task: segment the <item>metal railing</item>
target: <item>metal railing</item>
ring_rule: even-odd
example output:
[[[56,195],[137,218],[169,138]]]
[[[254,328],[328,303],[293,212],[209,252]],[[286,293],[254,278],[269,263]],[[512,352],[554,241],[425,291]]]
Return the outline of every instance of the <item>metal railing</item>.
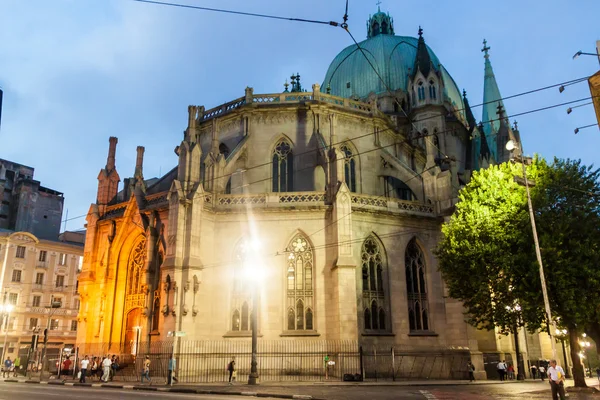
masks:
[[[258,368],[261,381],[324,381],[327,367],[328,380],[365,380],[369,381],[388,380],[468,379],[467,363],[470,359],[468,350],[441,350],[437,352],[397,351],[392,347],[361,346],[354,341],[308,340],[258,340]],[[228,378],[227,365],[233,358],[236,363],[237,376],[240,381],[245,381],[250,371],[251,353],[251,340],[236,340],[198,341],[181,339],[176,343],[174,352],[177,362],[176,375],[180,383],[226,382]],[[140,381],[143,361],[147,355],[151,362],[150,375],[155,383],[166,382],[169,360],[173,351],[173,341],[141,343],[137,347],[133,344],[114,348],[102,343],[78,344],[80,357],[115,355],[119,357],[119,370],[114,379],[124,381]],[[326,355],[336,364],[326,367],[324,360]]]

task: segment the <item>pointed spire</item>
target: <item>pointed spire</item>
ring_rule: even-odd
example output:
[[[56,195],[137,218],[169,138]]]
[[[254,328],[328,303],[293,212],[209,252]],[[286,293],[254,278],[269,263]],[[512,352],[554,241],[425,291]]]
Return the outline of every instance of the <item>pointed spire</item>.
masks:
[[[432,64],[430,56],[426,45],[423,36],[423,30],[420,25],[418,33],[419,37],[418,41],[417,52],[414,66],[413,71],[413,78],[419,69],[424,76],[424,78],[428,76],[431,69]]]
[[[498,138],[497,134],[500,127],[500,122],[498,118],[497,109],[499,105],[504,109],[502,98],[491,64],[489,57],[489,52],[490,48],[487,44],[487,42],[484,38],[483,44],[484,46],[481,51],[484,53],[485,65],[484,84],[483,109],[482,114],[483,132],[490,146],[490,150],[495,160],[497,160],[499,146],[495,144]]]

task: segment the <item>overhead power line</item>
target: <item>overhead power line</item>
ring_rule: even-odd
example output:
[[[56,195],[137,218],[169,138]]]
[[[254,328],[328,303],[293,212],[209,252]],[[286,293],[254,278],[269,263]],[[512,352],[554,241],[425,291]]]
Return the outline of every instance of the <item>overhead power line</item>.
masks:
[[[334,21],[327,21],[315,20],[291,17],[287,17],[272,15],[239,11],[206,7],[191,5],[149,0],[131,0],[137,2],[165,6],[182,8],[213,12],[247,16],[271,19],[291,21],[327,25],[336,27],[341,25]]]

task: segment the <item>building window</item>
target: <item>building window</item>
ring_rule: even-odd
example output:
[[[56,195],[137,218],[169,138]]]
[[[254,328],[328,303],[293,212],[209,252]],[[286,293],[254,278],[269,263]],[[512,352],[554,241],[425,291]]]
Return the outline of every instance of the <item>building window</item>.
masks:
[[[361,253],[362,265],[362,294],[363,306],[364,330],[374,330],[385,331],[387,328],[387,314],[386,310],[388,301],[387,297],[385,269],[381,246],[376,238],[372,236],[365,240],[363,244]]]
[[[245,263],[250,255],[249,243],[244,238],[237,246],[234,255],[234,264],[231,299],[232,304],[231,327],[231,331],[250,331],[250,310],[251,288],[248,284],[247,277],[244,276]]]
[[[75,310],[79,310],[80,308],[80,301],[79,299],[75,299],[73,305],[73,306]]]
[[[406,249],[405,260],[406,277],[410,331],[429,331],[429,320],[425,263],[424,256],[422,251],[414,238],[409,243]]]
[[[356,192],[356,160],[352,152],[348,146],[342,144],[341,150],[344,154],[345,159],[344,162],[345,182],[351,192]]]
[[[47,251],[43,250],[41,250],[39,256],[39,261],[42,262],[46,262],[47,256]]]
[[[60,252],[58,259],[58,264],[62,266],[65,265],[66,265],[67,254],[61,253]]]
[[[36,273],[36,275],[35,284],[40,285],[42,285],[44,281],[44,273]]]
[[[65,276],[63,275],[58,275],[56,276],[55,287],[59,288],[60,287],[64,287],[64,280]]]
[[[50,328],[50,330],[58,330],[59,328],[59,320],[57,319],[51,319]]]
[[[9,293],[8,302],[11,304],[16,306],[18,301],[18,294],[16,293]]]
[[[405,183],[398,179],[394,177],[390,176],[384,176],[384,197],[396,198],[401,200],[412,201],[416,200],[416,197],[412,191]]]
[[[12,282],[21,282],[21,278],[22,272],[21,270],[15,269],[12,273]]]
[[[429,83],[429,95],[431,99],[435,100],[436,98],[436,91],[435,84],[433,80],[430,80]]]
[[[73,331],[77,331],[77,324],[78,324],[77,320],[72,320],[71,322],[71,326],[70,330]]]
[[[52,299],[52,303],[58,303],[59,307],[62,307],[62,303],[63,303],[62,297],[55,297]]]
[[[38,318],[30,318],[29,321],[29,329],[32,330],[36,329],[38,326]]]
[[[83,262],[83,258],[82,256],[78,256],[77,268],[77,272],[81,272],[82,270]]]
[[[288,255],[286,272],[287,280],[287,298],[286,302],[287,316],[287,330],[314,330],[314,318],[313,314],[314,306],[314,258],[313,251],[306,237],[301,234],[297,234],[292,240],[288,247],[289,255]]]
[[[7,330],[14,330],[17,322],[17,317],[15,316],[11,316],[9,319],[7,328],[9,329]]]
[[[286,140],[280,140],[277,144],[274,151],[272,161],[272,182],[273,192],[289,192],[293,190],[293,155],[291,146]]]
[[[16,258],[21,258],[21,259],[25,258],[25,252],[26,248],[23,246],[17,246],[16,253]]]
[[[146,259],[146,241],[144,236],[134,248],[131,254],[129,262],[129,268],[127,276],[128,281],[126,294],[131,295],[142,294],[143,290],[142,288],[144,280],[144,276],[143,276]]]
[[[230,153],[228,146],[223,143],[220,143],[219,148],[219,153],[223,155],[226,160]]]
[[[33,296],[32,305],[34,307],[40,307],[41,301],[41,296],[39,295],[35,295]]]
[[[425,89],[422,81],[419,81],[418,84],[418,90],[417,88],[418,94],[418,99],[420,102],[425,100]]]

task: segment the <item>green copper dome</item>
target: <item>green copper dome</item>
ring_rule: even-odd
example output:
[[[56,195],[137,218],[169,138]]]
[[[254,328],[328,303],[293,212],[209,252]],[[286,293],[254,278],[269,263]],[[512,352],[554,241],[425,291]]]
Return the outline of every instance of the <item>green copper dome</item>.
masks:
[[[378,12],[370,18],[367,24],[368,32],[368,38],[358,44],[362,49],[387,85],[393,91],[400,90],[407,92],[410,79],[413,74],[419,39],[412,37],[394,35],[393,21],[388,14]],[[371,93],[380,94],[387,91],[386,87],[380,80],[357,45],[351,45],[342,50],[334,59],[329,67],[322,85],[323,91],[329,90],[332,95],[349,98],[354,97],[365,99]],[[460,91],[433,51],[427,46],[427,50],[433,68],[443,80],[445,98],[458,109],[464,109],[463,100]]]

